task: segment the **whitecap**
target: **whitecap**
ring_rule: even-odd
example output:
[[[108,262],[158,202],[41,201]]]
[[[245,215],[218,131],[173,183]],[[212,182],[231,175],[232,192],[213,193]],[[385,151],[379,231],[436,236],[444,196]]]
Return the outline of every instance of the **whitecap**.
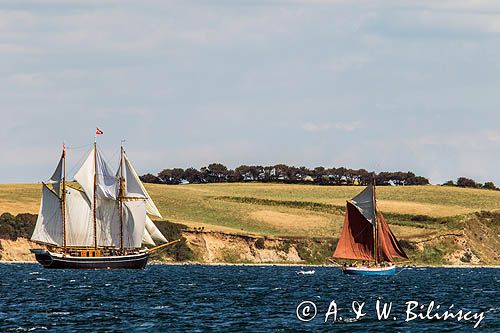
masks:
[[[492,308],[491,308],[485,311],[485,313],[489,313],[491,312],[495,313],[500,312],[500,307],[494,307]]]
[[[303,270],[295,272],[299,275],[311,275],[315,274],[315,270]]]
[[[339,322],[346,323],[350,323],[359,321],[361,319],[351,318],[344,318],[340,319],[339,317]]]
[[[156,306],[152,307],[152,309],[157,310],[163,309],[167,309],[171,307],[170,306],[164,305],[158,305],[160,306]]]

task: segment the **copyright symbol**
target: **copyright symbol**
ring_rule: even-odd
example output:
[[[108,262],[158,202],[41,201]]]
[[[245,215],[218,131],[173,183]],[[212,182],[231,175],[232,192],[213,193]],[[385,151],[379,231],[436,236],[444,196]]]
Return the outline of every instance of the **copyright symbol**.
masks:
[[[300,321],[307,322],[312,320],[316,317],[317,313],[317,309],[315,303],[314,303],[310,301],[303,301],[297,306],[296,311],[296,316]]]

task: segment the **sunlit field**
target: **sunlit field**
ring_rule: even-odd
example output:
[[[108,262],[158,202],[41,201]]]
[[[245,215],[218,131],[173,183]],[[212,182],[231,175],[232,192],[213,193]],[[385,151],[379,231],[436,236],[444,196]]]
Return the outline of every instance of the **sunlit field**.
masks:
[[[345,202],[364,188],[353,186],[327,186],[245,183],[234,184],[146,185],[149,192],[165,219],[173,222],[182,223],[194,228],[202,227],[209,230],[261,235],[305,237],[337,237],[343,222],[343,209]],[[415,239],[437,232],[443,228],[436,224],[412,223],[408,217],[408,224],[401,218],[390,218],[399,214],[407,216],[423,215],[436,218],[451,217],[476,211],[487,210],[493,211],[500,209],[500,191],[494,191],[435,186],[411,186],[407,187],[377,187],[377,193],[379,209],[386,215],[395,233],[400,237]],[[28,212],[37,213],[40,201],[41,184],[2,184],[0,188],[0,211],[15,214]]]

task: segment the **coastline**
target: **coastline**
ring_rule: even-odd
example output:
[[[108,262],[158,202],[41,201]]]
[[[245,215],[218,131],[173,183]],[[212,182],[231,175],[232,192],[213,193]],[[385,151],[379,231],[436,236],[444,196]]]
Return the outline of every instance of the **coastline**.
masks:
[[[272,266],[293,267],[333,267],[331,268],[341,267],[338,265],[297,263],[226,263],[222,262],[218,263],[189,262],[151,262],[147,265],[161,265],[184,266],[267,266],[274,267]],[[412,268],[485,268],[500,269],[500,265],[432,265],[434,266],[426,265],[421,265],[401,266],[395,265],[399,268],[405,268],[403,269]],[[6,261],[0,260],[0,264],[33,264],[38,265],[37,261]]]

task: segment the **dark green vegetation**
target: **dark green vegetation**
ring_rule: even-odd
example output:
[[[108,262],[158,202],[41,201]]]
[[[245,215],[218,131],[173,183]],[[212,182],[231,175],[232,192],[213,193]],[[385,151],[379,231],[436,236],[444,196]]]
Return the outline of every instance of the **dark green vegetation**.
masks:
[[[0,217],[0,239],[16,240],[18,238],[30,238],[33,232],[37,217],[37,215],[26,213],[15,216],[9,213],[3,213]]]
[[[180,239],[180,242],[172,245],[153,253],[151,257],[154,259],[162,261],[165,260],[165,256],[172,259],[176,261],[187,261],[195,259],[194,255],[191,249],[186,245],[186,239],[182,235],[182,230],[187,229],[187,226],[182,224],[174,223],[167,221],[154,221],[155,224],[165,237],[170,241]]]
[[[205,167],[203,167],[199,170],[192,168],[185,169],[180,168],[164,169],[156,175],[148,174],[141,176],[141,180],[146,183],[167,184],[180,184],[186,181],[190,183],[220,183],[250,181],[263,182],[274,182],[294,184],[300,183],[324,185],[367,185],[375,177],[377,184],[382,185],[426,185],[430,182],[424,177],[418,176],[411,172],[382,172],[377,174],[363,169],[331,168],[318,167],[311,169],[304,167],[296,167],[283,164],[279,164],[272,166],[253,166],[243,165],[231,170],[219,163],[213,163]]]
[[[484,189],[495,190],[499,190],[499,188],[497,188],[493,182],[485,182],[484,184],[480,183],[477,182],[472,179],[464,177],[459,177],[456,182],[450,180],[444,183],[443,186],[454,186],[466,188],[473,188]]]

